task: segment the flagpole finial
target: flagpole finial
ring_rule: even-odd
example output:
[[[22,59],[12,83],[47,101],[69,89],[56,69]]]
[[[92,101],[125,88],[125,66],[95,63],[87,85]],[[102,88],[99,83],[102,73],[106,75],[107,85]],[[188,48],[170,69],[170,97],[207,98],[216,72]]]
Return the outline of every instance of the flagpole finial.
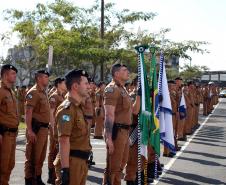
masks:
[[[156,48],[155,44],[152,42],[150,46],[150,52],[153,54],[155,54]]]
[[[147,48],[148,50],[148,45],[138,45],[140,46],[136,46],[135,49],[136,49],[138,53],[143,53]]]

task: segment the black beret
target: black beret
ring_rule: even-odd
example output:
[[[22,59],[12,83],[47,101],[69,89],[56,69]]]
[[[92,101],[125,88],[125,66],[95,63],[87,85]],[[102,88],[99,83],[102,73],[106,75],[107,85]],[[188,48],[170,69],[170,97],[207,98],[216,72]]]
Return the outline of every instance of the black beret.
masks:
[[[60,83],[66,80],[64,79],[66,78],[60,77],[56,78],[54,81],[54,85],[55,87]]]
[[[176,77],[175,80],[184,80],[180,77]]]
[[[100,81],[98,84],[98,88],[99,87],[105,84],[105,82],[104,81]]]
[[[187,83],[188,87],[189,85],[193,85],[195,83],[192,81],[188,81]]]
[[[50,76],[49,72],[48,71],[44,69],[39,69],[41,70],[37,70],[35,73],[35,75],[40,74],[45,74],[49,76]]]
[[[1,74],[3,70],[10,70],[10,69],[16,72],[17,74],[18,71],[16,67],[10,64],[6,64],[2,66],[1,69]]]
[[[79,70],[81,69],[77,70],[76,69],[69,71],[65,76],[65,80],[68,81],[66,80],[71,80],[73,78],[79,77],[83,76],[88,78],[89,76],[87,72],[83,70]]]
[[[170,80],[169,79],[168,84],[175,84],[175,81],[174,80]]]
[[[89,77],[88,78],[89,83],[95,83],[93,78]]]

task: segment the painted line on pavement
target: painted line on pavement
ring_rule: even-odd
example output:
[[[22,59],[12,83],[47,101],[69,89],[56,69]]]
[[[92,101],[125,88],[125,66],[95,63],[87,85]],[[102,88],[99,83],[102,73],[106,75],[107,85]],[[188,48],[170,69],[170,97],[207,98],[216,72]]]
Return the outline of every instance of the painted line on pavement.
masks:
[[[210,114],[205,118],[204,122],[201,123],[200,126],[193,134],[185,143],[181,148],[181,150],[176,153],[175,157],[173,157],[165,166],[164,164],[164,169],[162,173],[157,180],[154,180],[154,182],[149,184],[153,185],[157,185],[158,183],[170,169],[174,163],[187,147],[193,139],[206,123],[208,120],[213,114],[219,105],[221,101],[219,99],[219,103],[217,104],[212,112],[212,114]]]

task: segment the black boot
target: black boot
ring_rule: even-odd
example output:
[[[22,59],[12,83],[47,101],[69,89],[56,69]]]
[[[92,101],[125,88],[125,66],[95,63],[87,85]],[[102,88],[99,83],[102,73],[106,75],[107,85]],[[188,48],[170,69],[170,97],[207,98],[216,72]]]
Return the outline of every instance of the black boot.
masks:
[[[152,163],[148,163],[147,172],[148,179],[152,179],[152,181],[155,177],[155,163],[154,162]],[[157,175],[156,178],[158,178],[161,173],[161,171],[157,171]]]
[[[126,181],[126,185],[136,185],[135,181]]]
[[[33,179],[31,178],[25,178],[25,185],[32,185],[33,183],[32,184]]]
[[[42,181],[41,176],[42,175],[36,177],[36,181],[37,185],[44,185],[46,184]]]
[[[54,185],[55,183],[54,170],[56,169],[50,168],[49,169],[48,178],[47,183],[52,184]]]

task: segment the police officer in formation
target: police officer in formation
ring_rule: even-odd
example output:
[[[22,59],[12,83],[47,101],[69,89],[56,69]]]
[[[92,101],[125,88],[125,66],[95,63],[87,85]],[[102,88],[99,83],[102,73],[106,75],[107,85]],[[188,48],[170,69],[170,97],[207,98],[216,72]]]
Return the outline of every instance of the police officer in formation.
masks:
[[[72,70],[65,75],[65,78],[59,77],[54,80],[54,87],[50,89],[48,94],[49,73],[45,70],[38,70],[35,74],[35,85],[28,90],[26,94],[18,89],[17,94],[18,101],[24,106],[25,114],[25,121],[27,126],[26,133],[27,142],[25,156],[26,158],[24,170],[25,174],[25,185],[45,185],[41,178],[43,163],[46,157],[48,134],[49,140],[48,166],[49,172],[48,183],[59,185],[85,185],[88,172],[88,159],[92,156],[90,140],[91,127],[94,127],[94,139],[104,139],[106,143],[106,167],[102,184],[121,185],[122,172],[125,168],[125,175],[124,179],[128,185],[132,185],[137,184],[137,155],[138,151],[137,140],[132,141],[130,137],[137,125],[138,121],[137,117],[140,107],[140,95],[137,86],[137,78],[129,85],[125,89],[125,85],[129,78],[129,72],[127,66],[120,64],[114,64],[111,69],[112,81],[105,87],[105,82],[100,82],[97,86],[84,70]],[[188,135],[192,134],[198,126],[198,118],[201,102],[203,105],[203,115],[207,116],[213,110],[213,106],[218,103],[218,95],[219,91],[218,87],[211,82],[207,85],[201,86],[191,81],[183,84],[182,78],[178,77],[174,80],[169,81],[169,88],[172,107],[172,114],[176,151],[180,150],[177,141],[186,141]],[[0,104],[0,185],[8,185],[11,172],[15,164],[16,137],[18,132],[18,127],[20,115],[24,114],[22,110],[23,106],[19,106],[20,112],[18,113],[16,96],[13,91],[13,86],[16,80],[17,69],[13,65],[7,64],[2,66],[1,71]],[[153,149],[149,145],[148,150],[148,182],[152,182],[155,177],[154,172],[155,154]],[[164,147],[163,157],[173,157],[176,152]],[[180,106],[183,95],[186,106],[186,112],[181,111]],[[162,166],[158,160],[157,177],[162,173]],[[142,178],[144,178],[144,160],[143,158],[141,164],[142,174]],[[25,96],[24,101],[22,96]]]
[[[17,102],[16,97],[13,91],[13,86],[16,81],[16,78],[17,70],[13,65],[7,64],[2,66],[1,70],[0,97],[0,184],[3,185],[8,185],[10,177],[11,172],[15,165],[15,158],[16,142],[16,138],[18,131],[19,120],[17,106]]]

